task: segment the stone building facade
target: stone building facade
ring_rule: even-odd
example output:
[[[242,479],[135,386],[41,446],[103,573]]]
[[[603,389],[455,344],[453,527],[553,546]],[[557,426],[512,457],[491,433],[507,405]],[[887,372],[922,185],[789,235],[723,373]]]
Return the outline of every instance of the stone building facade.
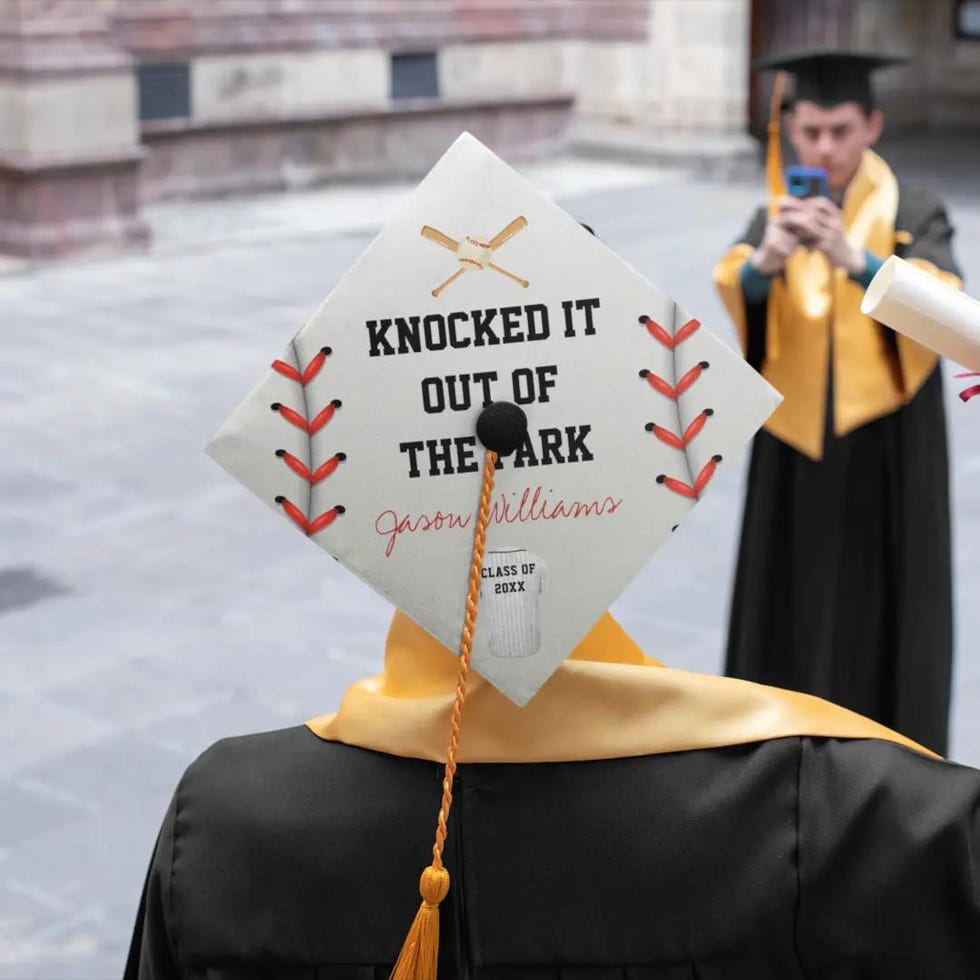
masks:
[[[841,41],[895,46],[916,54],[916,64],[893,84],[909,123],[974,120],[980,48],[938,26],[963,0],[635,0],[0,0],[0,251],[38,257],[144,240],[141,205],[160,199],[304,186],[330,180],[420,175],[464,127],[512,160],[549,154],[564,146],[721,167],[750,155],[748,61],[754,50],[787,46],[786,38],[811,42],[829,24]]]
[[[826,46],[908,56],[910,63],[877,72],[876,89],[891,131],[906,129],[938,131],[953,128],[977,128],[980,123],[980,0],[773,0],[753,0],[751,7],[751,53],[753,57],[778,51],[791,51],[811,46]],[[753,77],[751,87],[751,129],[758,134],[764,130],[771,77],[764,74]]]

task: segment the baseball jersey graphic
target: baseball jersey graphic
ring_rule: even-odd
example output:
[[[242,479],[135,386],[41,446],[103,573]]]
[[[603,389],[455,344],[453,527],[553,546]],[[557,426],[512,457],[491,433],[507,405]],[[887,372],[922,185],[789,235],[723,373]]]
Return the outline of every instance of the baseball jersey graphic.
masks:
[[[484,558],[480,596],[480,618],[482,627],[488,632],[490,655],[497,658],[530,657],[540,648],[539,597],[546,585],[546,568],[542,559],[522,548],[504,548],[487,552]]]

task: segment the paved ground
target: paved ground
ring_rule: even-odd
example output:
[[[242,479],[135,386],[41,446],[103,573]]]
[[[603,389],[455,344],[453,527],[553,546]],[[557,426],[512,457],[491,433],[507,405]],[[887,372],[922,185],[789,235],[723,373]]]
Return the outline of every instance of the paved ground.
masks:
[[[146,862],[171,789],[187,763],[218,736],[291,724],[333,708],[347,683],[378,667],[389,607],[277,519],[204,457],[201,447],[288,337],[303,323],[405,190],[397,187],[341,190],[156,210],[159,247],[153,255],[84,262],[0,279],[0,410],[4,434],[0,482],[0,979],[112,978],[120,973]],[[639,168],[560,161],[532,170],[532,177],[652,280],[731,341],[707,275],[714,255],[738,230],[758,195],[754,187],[711,185]],[[650,653],[676,665],[714,672],[719,666],[741,492],[741,466],[729,466],[660,557],[651,562],[614,608],[623,623]],[[954,757],[980,765],[980,669],[972,640],[980,631],[980,409],[951,399],[959,613]],[[980,201],[954,196],[961,260],[968,271],[980,269]]]

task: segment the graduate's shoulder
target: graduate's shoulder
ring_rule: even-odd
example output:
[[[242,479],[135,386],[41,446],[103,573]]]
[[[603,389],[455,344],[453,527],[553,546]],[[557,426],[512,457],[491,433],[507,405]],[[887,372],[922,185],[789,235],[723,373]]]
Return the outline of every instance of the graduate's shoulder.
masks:
[[[801,766],[801,783],[807,784],[825,800],[847,800],[852,807],[865,806],[887,814],[881,805],[883,799],[893,805],[895,815],[907,816],[922,808],[935,809],[937,800],[949,815],[980,812],[980,770],[925,754],[901,744],[877,738],[839,739],[808,737],[803,739]]]
[[[752,212],[744,230],[739,236],[734,244],[746,244],[756,248],[761,244],[765,231],[769,211],[765,205],[759,205]]]
[[[279,781],[309,757],[312,747],[310,739],[315,737],[301,724],[282,729],[251,733],[221,738],[203,751],[188,767],[181,781],[180,790],[185,793],[198,791],[205,792],[211,788],[240,787],[255,781],[267,782],[269,778]]]
[[[365,909],[419,874],[433,826],[442,770],[433,763],[400,758],[320,739],[303,725],[282,730],[223,739],[206,750],[185,772],[174,799],[168,876],[173,919],[182,961],[197,971],[221,961],[253,962],[275,950],[277,956],[294,963],[385,962],[398,937],[383,935],[386,947],[380,950],[372,916],[361,916],[363,928],[351,928],[350,908]],[[411,916],[412,894],[408,887],[398,927]],[[340,929],[325,928],[323,924],[341,923]]]
[[[363,781],[376,778],[397,779],[394,771],[414,771],[421,767],[432,769],[432,763],[420,763],[319,738],[305,724],[287,728],[224,738],[206,749],[186,770],[178,790],[178,801],[196,804],[199,813],[204,809],[223,811],[227,817],[251,812],[244,804],[253,803],[259,796],[278,799],[281,804],[342,789],[350,796]]]
[[[920,228],[934,218],[946,214],[946,205],[940,194],[930,187],[911,181],[899,179],[899,199],[896,226],[897,230],[913,231]]]
[[[980,955],[980,896],[977,892],[976,828],[980,825],[980,772],[882,740],[804,740],[801,764],[798,815],[800,903],[799,947],[810,976],[836,976],[842,957],[854,964],[854,976],[974,978]]]

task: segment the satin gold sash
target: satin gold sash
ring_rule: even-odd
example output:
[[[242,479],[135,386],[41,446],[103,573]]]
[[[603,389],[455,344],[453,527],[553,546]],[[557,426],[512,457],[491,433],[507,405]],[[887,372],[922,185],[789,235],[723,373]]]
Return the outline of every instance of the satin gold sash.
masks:
[[[478,674],[470,674],[457,760],[461,762],[550,762],[607,759],[741,744],[788,736],[883,739],[927,755],[934,755],[908,739],[868,719],[820,699],[734,679],[670,669],[647,657],[607,612],[526,707],[518,708]],[[321,738],[404,757],[444,762],[459,659],[403,614],[396,611],[389,631],[383,673],[355,683],[345,694],[338,712],[311,720],[306,725]]]

